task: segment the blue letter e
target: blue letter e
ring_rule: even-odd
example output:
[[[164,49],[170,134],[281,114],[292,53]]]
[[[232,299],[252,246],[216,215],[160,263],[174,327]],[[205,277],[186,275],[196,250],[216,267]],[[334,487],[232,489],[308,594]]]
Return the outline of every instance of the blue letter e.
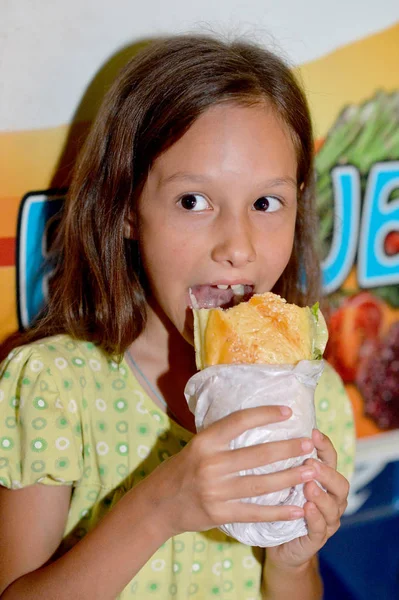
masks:
[[[399,283],[399,254],[388,257],[384,251],[384,241],[388,233],[399,229],[399,200],[388,201],[390,195],[394,189],[399,188],[399,160],[385,163],[376,163],[370,171],[364,202],[358,254],[358,279],[360,286],[365,288],[378,286],[393,285]]]

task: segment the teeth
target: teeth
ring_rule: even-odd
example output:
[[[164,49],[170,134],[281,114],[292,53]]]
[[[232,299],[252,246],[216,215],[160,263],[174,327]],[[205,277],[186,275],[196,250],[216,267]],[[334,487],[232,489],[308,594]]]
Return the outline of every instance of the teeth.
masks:
[[[244,294],[244,285],[242,284],[231,285],[231,286],[223,284],[218,284],[216,287],[221,290],[227,290],[230,286],[235,295],[239,295],[243,296]]]
[[[244,285],[240,284],[236,284],[238,285],[232,285],[231,288],[236,296],[237,295],[243,296],[244,294]]]

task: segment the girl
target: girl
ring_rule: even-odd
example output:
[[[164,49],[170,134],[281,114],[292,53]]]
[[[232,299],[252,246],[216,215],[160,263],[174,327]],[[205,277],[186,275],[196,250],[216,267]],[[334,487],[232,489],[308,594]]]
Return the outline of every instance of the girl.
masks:
[[[311,439],[298,439],[230,451],[229,441],[245,430],[291,417],[286,406],[249,409],[231,415],[197,435],[183,395],[185,383],[194,374],[193,325],[189,295],[191,287],[200,306],[218,306],[234,302],[235,285],[247,285],[253,294],[272,290],[301,305],[317,299],[319,274],[314,242],[312,135],[306,99],[288,68],[274,55],[249,43],[225,43],[208,37],[182,36],[156,42],[130,62],[108,93],[81,156],[65,207],[58,243],[59,253],[48,306],[40,321],[3,363],[0,398],[1,453],[0,586],[1,598],[153,598],[304,599],[321,598],[316,553],[337,529],[347,501],[349,468],[353,447],[353,427],[346,397],[334,371],[327,369],[317,389],[320,428],[330,433],[340,452],[338,473],[336,452],[330,439],[315,430]],[[309,535],[263,552],[240,544],[215,528],[222,523],[297,519],[306,517]],[[239,502],[243,498],[286,488],[305,481],[306,507],[265,507]],[[239,471],[307,453],[315,446],[322,461],[270,475],[241,477]]]

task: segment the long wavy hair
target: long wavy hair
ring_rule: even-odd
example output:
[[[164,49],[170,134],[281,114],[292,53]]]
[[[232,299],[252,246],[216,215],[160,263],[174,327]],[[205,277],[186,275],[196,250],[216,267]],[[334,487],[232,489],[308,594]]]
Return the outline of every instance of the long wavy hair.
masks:
[[[140,195],[150,169],[157,157],[179,140],[199,116],[211,106],[225,102],[248,106],[266,101],[289,129],[295,147],[297,159],[298,207],[293,251],[288,265],[273,290],[292,302],[303,306],[318,298],[320,274],[319,260],[315,250],[314,239],[317,224],[314,205],[313,142],[311,122],[307,101],[299,83],[287,64],[275,54],[252,43],[241,41],[225,42],[213,37],[194,35],[184,35],[165,38],[154,42],[132,59],[123,69],[107,94],[78,159],[66,201],[54,249],[55,265],[47,306],[38,320],[23,336],[24,343],[64,331],[76,338],[95,342],[111,355],[119,357],[146,326],[146,297],[137,244],[124,238],[124,223]]]

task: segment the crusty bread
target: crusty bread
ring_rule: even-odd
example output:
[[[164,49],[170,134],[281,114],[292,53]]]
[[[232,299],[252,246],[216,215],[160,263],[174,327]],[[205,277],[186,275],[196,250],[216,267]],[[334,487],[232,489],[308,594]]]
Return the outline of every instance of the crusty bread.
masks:
[[[303,308],[288,303],[278,295],[269,292],[255,295],[248,301],[226,310],[219,308],[194,310],[194,321],[196,360],[198,369],[218,364],[244,363],[293,364],[304,359],[320,358],[327,342],[327,328],[323,317],[317,306],[311,309],[307,307]]]

